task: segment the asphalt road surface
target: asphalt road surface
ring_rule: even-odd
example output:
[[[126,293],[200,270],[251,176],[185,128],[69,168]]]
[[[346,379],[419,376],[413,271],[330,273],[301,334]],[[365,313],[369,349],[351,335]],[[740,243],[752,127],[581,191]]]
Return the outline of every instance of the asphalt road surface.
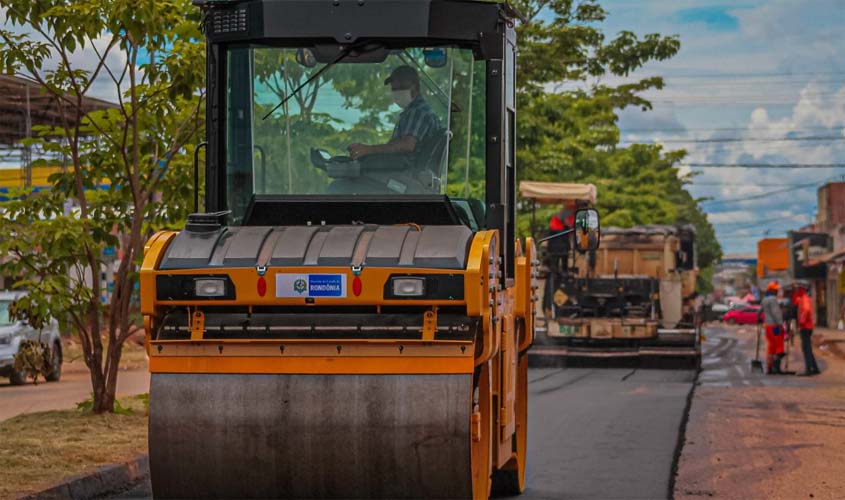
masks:
[[[564,369],[543,368],[530,370],[529,437],[528,486],[524,494],[516,498],[523,500],[552,499],[658,499],[668,497],[673,463],[682,420],[695,375],[692,370],[667,370],[576,368]],[[110,498],[133,499],[149,498],[149,483],[142,483],[125,493]]]
[[[23,413],[74,408],[77,403],[90,398],[91,390],[90,376],[88,372],[79,370],[71,371],[63,371],[61,381],[53,383],[45,383],[42,377],[37,385],[30,383],[20,386],[11,386],[6,378],[0,378],[0,420],[4,420]],[[123,371],[118,375],[118,394],[132,395],[148,392],[149,388],[149,373],[145,370]]]
[[[533,369],[530,374],[529,454],[527,489],[520,499],[623,499],[655,499],[668,497],[673,462],[688,396],[694,382],[694,372],[690,370],[596,369],[549,369]]]

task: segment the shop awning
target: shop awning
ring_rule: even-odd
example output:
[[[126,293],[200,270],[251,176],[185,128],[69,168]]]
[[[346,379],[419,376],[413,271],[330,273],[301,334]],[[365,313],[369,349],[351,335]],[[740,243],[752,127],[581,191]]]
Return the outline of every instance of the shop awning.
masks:
[[[64,112],[72,121],[73,111],[70,105],[64,106],[59,106],[53,96],[49,94],[36,82],[20,76],[0,75],[0,145],[12,145],[27,137],[27,117],[31,126],[45,125],[52,126],[61,126],[64,122],[62,118]],[[98,99],[87,97],[82,100],[82,108],[84,114],[97,110],[115,107],[114,104]]]
[[[845,261],[845,250],[838,251],[830,252],[809,259],[807,263],[808,266],[813,266],[836,262],[841,262]]]

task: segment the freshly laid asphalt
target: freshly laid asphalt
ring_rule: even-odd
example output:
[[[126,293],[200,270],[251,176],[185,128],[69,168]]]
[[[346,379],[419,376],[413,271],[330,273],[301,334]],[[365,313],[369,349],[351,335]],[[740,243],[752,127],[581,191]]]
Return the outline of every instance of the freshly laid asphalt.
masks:
[[[668,498],[674,458],[688,397],[696,374],[690,370],[599,369],[557,369],[547,368],[531,370],[529,390],[529,455],[526,490],[520,499],[655,499]]]
[[[695,379],[693,370],[616,369],[598,368],[537,368],[529,370],[529,452],[527,490],[518,499],[655,499],[668,498],[675,454],[688,397]],[[145,499],[150,497],[149,483],[145,482],[124,493],[110,498],[119,499]]]

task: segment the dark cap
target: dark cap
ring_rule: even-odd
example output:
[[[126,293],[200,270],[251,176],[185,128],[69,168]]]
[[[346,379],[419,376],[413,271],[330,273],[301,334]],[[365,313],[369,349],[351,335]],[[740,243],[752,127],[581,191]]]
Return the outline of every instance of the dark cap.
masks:
[[[395,67],[389,77],[384,80],[384,85],[388,85],[395,81],[395,82],[399,82],[415,84],[419,84],[419,77],[417,71],[413,68],[406,65]]]

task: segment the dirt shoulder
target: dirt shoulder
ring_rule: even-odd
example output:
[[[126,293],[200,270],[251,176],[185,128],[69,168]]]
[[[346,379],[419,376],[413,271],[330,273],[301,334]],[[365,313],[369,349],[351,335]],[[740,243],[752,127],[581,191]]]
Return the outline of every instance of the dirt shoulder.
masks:
[[[845,343],[845,332],[821,330],[814,334],[815,353],[823,374],[816,377],[784,376],[767,376],[750,372],[750,361],[754,355],[755,328],[719,328],[709,329],[703,370],[692,402],[683,450],[679,461],[674,493],[676,498],[697,498],[706,497],[748,499],[845,498],[845,463],[842,459],[842,451],[845,447]],[[791,370],[804,371],[798,338],[791,345],[790,366]],[[764,356],[764,343],[761,339],[761,356]]]
[[[132,411],[128,414],[95,415],[74,410],[53,411],[25,414],[0,422],[0,498],[14,498],[49,487],[68,477],[96,471],[100,466],[128,461],[147,451],[147,419],[143,397],[122,398],[122,405]]]

